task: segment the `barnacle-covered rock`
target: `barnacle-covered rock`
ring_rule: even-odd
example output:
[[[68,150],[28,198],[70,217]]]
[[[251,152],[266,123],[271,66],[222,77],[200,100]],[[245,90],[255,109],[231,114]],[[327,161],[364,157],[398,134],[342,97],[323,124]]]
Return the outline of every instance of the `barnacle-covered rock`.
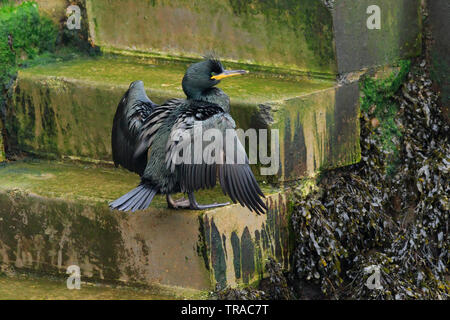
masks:
[[[450,291],[448,281],[450,255],[449,226],[449,207],[450,181],[449,177],[450,163],[449,126],[445,121],[430,79],[427,60],[417,59],[413,64],[411,70],[403,75],[403,84],[395,77],[383,82],[367,78],[363,83],[364,98],[362,103],[361,122],[361,140],[362,160],[360,164],[324,173],[319,183],[320,191],[306,196],[294,193],[295,207],[291,222],[297,239],[294,254],[294,275],[303,282],[319,284],[325,298],[378,299],[448,299]],[[373,272],[378,272],[380,282],[375,286],[371,286]],[[373,125],[374,118],[381,122],[377,127]],[[403,67],[396,75],[402,74]]]

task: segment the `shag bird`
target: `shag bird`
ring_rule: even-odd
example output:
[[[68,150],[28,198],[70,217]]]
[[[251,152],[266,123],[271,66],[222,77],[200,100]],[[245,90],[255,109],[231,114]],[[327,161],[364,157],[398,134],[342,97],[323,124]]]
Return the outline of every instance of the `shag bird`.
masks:
[[[213,57],[207,57],[202,61],[191,65],[187,70],[182,81],[182,87],[187,99],[171,99],[160,105],[153,103],[146,94],[142,80],[133,82],[119,104],[114,118],[112,134],[112,143],[113,159],[116,166],[121,165],[127,169],[140,175],[141,181],[138,187],[111,203],[110,207],[117,210],[134,212],[148,208],[156,194],[165,194],[169,208],[184,208],[199,210],[224,206],[229,203],[202,205],[197,203],[194,194],[197,190],[214,188],[218,179],[225,195],[229,196],[234,203],[238,202],[258,214],[263,213],[267,210],[264,200],[264,196],[250,168],[248,159],[241,143],[236,138],[233,147],[234,158],[230,160],[228,156],[225,142],[219,150],[218,158],[211,155],[196,161],[174,161],[174,156],[187,143],[193,146],[196,133],[195,126],[201,125],[202,129],[214,128],[219,130],[224,138],[228,130],[236,134],[235,123],[230,114],[230,99],[222,90],[216,87],[222,79],[248,73],[243,70],[225,70],[220,60]],[[171,195],[176,193],[186,193],[189,199],[174,200]],[[173,138],[180,133],[188,133],[186,140]],[[243,157],[244,161],[235,161],[238,156]],[[194,149],[191,159],[196,157]]]

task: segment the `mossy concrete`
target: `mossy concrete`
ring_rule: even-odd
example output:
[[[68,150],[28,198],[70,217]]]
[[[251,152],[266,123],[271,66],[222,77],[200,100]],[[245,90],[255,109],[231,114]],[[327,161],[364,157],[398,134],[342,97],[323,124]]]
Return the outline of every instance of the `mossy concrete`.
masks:
[[[166,210],[164,196],[158,196],[150,209],[132,214],[112,211],[108,208],[108,202],[138,185],[138,177],[123,170],[103,166],[60,162],[38,161],[22,161],[0,165],[0,267],[6,270],[11,267],[23,271],[64,277],[68,265],[80,265],[83,279],[91,281],[124,282],[133,285],[157,285],[187,288],[198,290],[210,290],[218,279],[228,279],[225,284],[238,285],[242,278],[235,279],[232,275],[236,273],[232,262],[217,270],[216,263],[217,252],[212,249],[211,241],[216,235],[206,220],[214,222],[222,240],[224,235],[231,240],[230,232],[235,231],[246,246],[264,245],[263,249],[253,250],[242,248],[238,254],[246,258],[241,263],[248,283],[256,281],[264,274],[262,258],[272,256],[285,263],[289,248],[284,246],[286,237],[286,210],[273,205],[272,197],[268,198],[268,204],[271,209],[268,215],[257,216],[239,205],[233,205],[211,211]],[[219,190],[198,192],[197,197],[201,203],[226,200]],[[225,248],[227,257],[234,261],[232,250],[228,243]],[[279,257],[270,251],[272,247],[285,253]],[[265,188],[265,194],[273,194],[278,191]],[[256,238],[256,230],[261,230],[261,239]],[[248,261],[256,261],[247,266]],[[282,215],[283,223],[278,221]]]
[[[68,274],[65,278],[44,277],[35,275],[12,275],[8,276],[0,274],[0,300],[173,300],[186,298],[186,295],[180,295],[180,293],[171,291],[165,288],[154,287],[150,289],[139,289],[120,286],[115,286],[82,282],[80,290],[68,290],[66,282]],[[191,297],[201,299],[202,297],[197,294]],[[189,292],[187,296],[190,297]]]
[[[189,64],[174,60],[156,59],[149,57],[140,57],[116,55],[106,55],[99,58],[89,58],[57,63],[25,69],[21,71],[22,76],[49,77],[59,80],[63,79],[72,80],[78,80],[85,83],[97,85],[101,83],[110,87],[118,86],[126,89],[132,81],[139,79],[143,81],[151,94],[160,100],[167,96],[178,97],[184,97],[181,85],[181,81]],[[250,74],[225,80],[219,85],[231,98],[234,103],[246,103],[250,102],[259,103],[281,100],[302,95],[333,86],[333,81],[304,79],[293,79],[288,76],[250,71]],[[225,63],[225,67],[232,68],[229,64]]]
[[[135,52],[143,52],[180,57],[199,57],[210,51],[215,51],[225,60],[306,72],[318,76],[351,72],[370,67],[388,64],[400,58],[406,58],[420,53],[422,40],[421,27],[420,0],[363,0],[359,1],[345,0],[336,2],[333,10],[327,9],[320,0],[292,0],[270,1],[254,0],[244,1],[228,0],[194,1],[180,0],[172,1],[122,0],[118,1],[100,0],[85,0],[91,41],[105,49],[115,48]],[[59,25],[64,18],[68,0],[37,0],[40,10],[48,15]],[[368,18],[367,9],[370,5],[378,5],[381,10],[381,30],[368,30],[366,24]]]
[[[205,236],[206,250],[208,258],[207,262],[211,270],[211,279],[214,284],[219,284],[222,288],[226,286],[244,286],[257,283],[266,276],[265,265],[269,257],[275,258],[285,270],[289,270],[292,264],[291,257],[293,245],[290,240],[289,222],[291,210],[288,204],[288,194],[280,193],[269,197],[267,202],[269,210],[266,215],[256,215],[250,212],[243,212],[239,206],[231,206],[218,210],[207,211],[203,216],[203,228]]]
[[[219,53],[225,60],[299,70],[317,75],[353,72],[368,67],[388,64],[398,59],[417,55],[421,48],[421,27],[420,0],[369,0],[356,1],[350,0],[336,1],[333,10],[328,10],[320,0],[242,1],[229,0],[195,1],[179,0],[167,2],[162,1],[128,0],[115,1],[101,0],[88,0],[87,5],[91,36],[95,43],[105,48],[114,48],[132,51],[149,52],[175,56],[198,57],[213,50]],[[377,5],[381,8],[382,30],[368,30],[366,23],[368,18],[367,9],[371,5]]]
[[[431,50],[432,74],[433,79],[438,86],[441,92],[442,105],[446,108],[447,112],[446,120],[450,122],[450,116],[448,111],[450,110],[450,83],[449,79],[450,71],[450,35],[449,31],[450,25],[450,2],[443,0],[428,0],[427,4],[429,8],[429,25],[431,26],[432,38],[433,38]]]
[[[275,104],[274,122],[273,127],[280,128],[280,156],[282,165],[279,174],[281,181],[291,181],[296,180],[300,177],[312,177],[319,171],[343,166],[359,162],[360,158],[359,131],[359,95],[358,82],[338,86],[315,93],[287,100],[278,105]]]
[[[6,160],[5,149],[4,143],[3,140],[3,124],[1,118],[0,121],[0,162],[2,162]]]
[[[293,0],[271,1],[252,0],[248,1],[222,0],[198,1],[179,0],[169,1],[123,0],[119,1],[97,0],[88,0],[87,5],[91,37],[97,45],[137,51],[156,52],[178,56],[198,57],[210,51],[218,52],[223,59],[245,62],[261,65],[288,67],[310,72],[325,73],[336,73],[336,64],[334,58],[332,15],[320,1],[312,0]]]
[[[113,118],[118,102],[132,81],[139,79],[144,81],[150,98],[159,104],[172,97],[184,97],[180,83],[187,66],[183,63],[174,63],[146,58],[108,56],[101,58],[60,63],[20,70],[6,116],[6,126],[8,138],[17,149],[46,157],[74,157],[94,160],[111,161],[111,130]],[[356,85],[338,86],[328,80],[311,80],[286,77],[258,72],[223,82],[219,85],[231,98],[231,113],[238,127],[244,129],[278,129],[280,133],[280,147],[281,169],[274,177],[259,177],[272,182],[293,180],[314,174],[318,169],[341,166],[359,161],[358,115],[357,115],[359,95]],[[343,92],[347,92],[345,100],[340,99]]]
[[[357,0],[341,0],[336,2],[333,13],[338,72],[343,73],[351,72],[366,68],[389,64],[398,59],[410,57],[420,54],[422,40],[421,25],[420,0]],[[381,10],[381,29],[368,30],[367,25],[368,17],[367,8],[372,5],[378,5]]]

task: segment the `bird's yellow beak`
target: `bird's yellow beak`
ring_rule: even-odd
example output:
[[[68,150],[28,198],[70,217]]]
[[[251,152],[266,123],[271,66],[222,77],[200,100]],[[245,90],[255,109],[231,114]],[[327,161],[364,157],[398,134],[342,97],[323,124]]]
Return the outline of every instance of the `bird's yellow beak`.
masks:
[[[248,71],[244,70],[227,70],[222,73],[212,76],[211,79],[217,80],[221,80],[225,78],[241,75],[249,73]]]

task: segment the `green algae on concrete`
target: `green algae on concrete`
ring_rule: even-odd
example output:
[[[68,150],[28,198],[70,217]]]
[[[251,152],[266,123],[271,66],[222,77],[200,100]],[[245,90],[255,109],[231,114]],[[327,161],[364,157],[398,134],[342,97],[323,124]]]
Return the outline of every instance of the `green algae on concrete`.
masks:
[[[253,0],[247,1],[222,0],[200,1],[177,0],[168,2],[162,1],[128,0],[115,1],[101,0],[88,0],[87,5],[91,36],[95,43],[101,46],[132,50],[167,53],[178,56],[191,56],[198,57],[212,50],[217,52],[225,59],[262,65],[279,66],[320,73],[336,73],[334,54],[332,15],[320,1],[312,0],[292,0],[270,1]]]
[[[184,97],[180,83],[189,64],[166,61],[157,61],[151,58],[130,57],[113,55],[95,59],[82,59],[58,63],[21,70],[21,77],[51,77],[56,79],[75,80],[87,83],[103,84],[107,86],[121,86],[128,88],[129,84],[138,79],[143,81],[146,87],[153,95],[162,96]],[[268,101],[275,101],[306,94],[332,86],[334,82],[323,80],[295,80],[283,79],[283,76],[257,73],[251,74],[223,81],[219,86],[236,102],[251,102],[260,103]]]
[[[107,161],[111,161],[111,147],[110,140],[112,121],[117,104],[130,82],[139,79],[144,80],[148,95],[158,104],[170,98],[183,96],[180,82],[187,67],[186,63],[171,63],[146,57],[107,56],[100,58],[63,62],[21,70],[15,85],[10,107],[7,111],[6,126],[9,141],[20,150],[46,157],[74,157]],[[325,80],[294,79],[277,75],[257,72],[223,82],[219,85],[231,98],[231,113],[240,129],[278,129],[282,139],[291,135],[306,135],[305,149],[294,152],[299,157],[283,156],[284,143],[281,150],[282,167],[288,161],[292,162],[290,166],[306,166],[305,159],[309,159],[308,170],[290,168],[281,170],[278,177],[258,177],[264,180],[291,180],[312,172],[323,166],[331,167],[358,161],[357,149],[353,148],[359,141],[357,135],[345,133],[355,131],[358,125],[356,113],[358,92],[354,92],[346,101],[339,102],[333,93],[342,91],[332,82]],[[324,152],[323,143],[330,145],[335,141],[345,147],[335,152]],[[357,151],[349,154],[344,148],[348,146]],[[337,130],[332,129],[340,120],[343,125]],[[349,108],[343,108],[336,103],[349,104]],[[328,116],[328,122],[322,122],[322,115]],[[300,120],[303,126],[291,127]],[[304,160],[299,159],[309,153]],[[303,134],[300,129],[306,130]]]
[[[16,162],[0,164],[0,190],[4,191],[18,189],[24,192],[42,197],[73,201],[84,201],[105,204],[121,196],[136,187],[139,183],[139,177],[135,174],[131,173],[124,169],[117,169],[109,166],[69,162],[59,161],[29,160]],[[197,197],[200,202],[226,202],[230,199],[224,195],[219,187],[213,190],[200,190]],[[157,195],[152,203],[152,208],[162,209],[167,207],[165,197]],[[262,189],[268,193],[275,191],[268,187]]]
[[[366,68],[389,64],[399,59],[418,55],[421,51],[422,34],[421,27],[420,0],[357,0],[341,0],[336,2],[333,12],[337,60],[339,73],[351,72]],[[370,16],[367,12],[367,8],[372,5],[378,5],[381,10],[381,29],[371,30],[367,28],[367,21]]]
[[[2,162],[6,160],[5,149],[3,139],[3,126],[1,118],[0,120],[0,162]]]
[[[125,282],[132,285],[163,285],[171,288],[180,287],[198,290],[210,290],[213,284],[210,273],[209,260],[205,239],[212,237],[199,222],[206,212],[166,209],[164,196],[158,196],[150,209],[133,213],[123,213],[109,210],[107,202],[134,188],[138,181],[137,176],[119,169],[91,164],[39,161],[8,162],[0,166],[0,270],[12,267],[24,272],[35,272],[63,277],[68,265],[79,265],[86,280],[106,282]],[[250,218],[260,219],[260,224],[266,220],[265,215],[259,217],[238,205],[232,205],[225,208],[215,209],[214,218],[223,222],[216,224],[218,230],[225,230],[224,222],[234,221],[241,229],[248,227],[252,232],[254,227]],[[199,203],[229,200],[218,190],[198,192]],[[223,267],[214,277],[224,279],[229,270]],[[266,195],[277,191],[264,188]],[[237,282],[228,277],[230,285]]]
[[[223,288],[227,286],[236,287],[256,284],[267,275],[265,269],[266,261],[270,256],[280,263],[284,270],[289,270],[292,264],[291,257],[291,250],[293,246],[290,235],[289,224],[289,218],[291,211],[288,204],[288,194],[279,193],[268,197],[267,203],[268,210],[266,215],[256,215],[250,212],[240,212],[238,206],[233,206],[205,212],[202,221],[205,237],[207,256],[207,261],[210,271],[211,280],[213,284],[218,284]]]
[[[277,111],[274,115],[274,122],[273,127],[280,128],[280,158],[282,165],[280,175],[283,181],[293,181],[301,177],[313,177],[318,171],[356,163],[360,161],[359,128],[359,100],[358,82],[346,84],[312,94],[287,100],[277,106]]]
[[[106,203],[135,187],[138,181],[136,176],[117,169],[88,165],[33,161],[3,164],[0,169],[0,265],[12,265],[23,270],[31,270],[58,275],[65,272],[65,267],[74,263],[81,267],[83,276],[90,279],[108,281],[119,280],[132,283],[157,284],[202,289],[208,287],[207,276],[202,258],[197,255],[196,248],[198,237],[198,213],[194,212],[171,211],[167,212],[160,209],[165,199],[159,196],[149,213],[125,214],[110,211]],[[181,276],[186,270],[191,270],[189,279]],[[169,248],[177,248],[183,251],[182,255],[177,251]]]
[[[431,50],[431,74],[433,79],[438,85],[441,92],[442,105],[447,109],[447,121],[450,122],[450,83],[449,79],[450,73],[450,57],[448,53],[450,52],[449,30],[450,18],[450,8],[447,1],[443,0],[435,0],[433,1],[428,1],[429,13],[430,14],[428,19],[433,39]]]
[[[48,278],[22,275],[9,277],[0,275],[0,300],[172,300],[185,297],[177,297],[170,292],[155,288],[151,290],[137,289],[125,287],[121,287],[101,285],[97,285],[89,283],[81,283],[81,290],[68,290],[65,278],[58,279],[54,278],[52,279]]]

